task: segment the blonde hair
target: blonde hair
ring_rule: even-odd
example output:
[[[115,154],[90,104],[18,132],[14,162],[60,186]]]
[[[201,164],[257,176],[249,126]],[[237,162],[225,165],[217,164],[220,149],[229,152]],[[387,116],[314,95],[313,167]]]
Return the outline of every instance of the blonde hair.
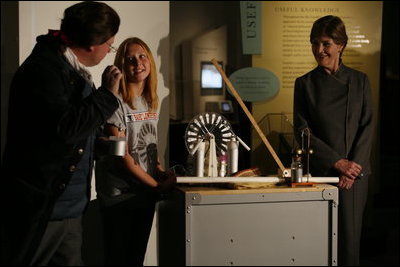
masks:
[[[150,111],[155,112],[158,107],[157,82],[157,75],[155,63],[152,53],[150,49],[145,42],[140,39],[136,37],[132,37],[123,41],[119,47],[114,61],[114,65],[118,67],[121,71],[123,76],[120,82],[119,92],[122,97],[124,102],[128,104],[132,109],[136,109],[133,105],[133,100],[134,96],[133,92],[127,89],[127,79],[125,69],[125,61],[128,47],[133,44],[137,44],[141,46],[145,51],[150,61],[150,75],[146,78],[145,87],[143,91],[143,95],[149,107]]]

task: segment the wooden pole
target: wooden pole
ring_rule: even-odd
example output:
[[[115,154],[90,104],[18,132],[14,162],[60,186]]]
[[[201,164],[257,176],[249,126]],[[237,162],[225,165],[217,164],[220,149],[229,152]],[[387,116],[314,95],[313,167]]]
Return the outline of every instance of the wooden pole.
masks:
[[[238,102],[247,116],[251,122],[253,126],[271,154],[282,172],[283,173],[285,173],[285,168],[273,148],[260,128],[252,115],[242,100],[240,96],[235,89],[230,81],[227,77],[225,73],[220,66],[218,62],[214,57],[211,61],[215,66],[221,75],[224,80],[226,84],[229,88],[231,92]]]

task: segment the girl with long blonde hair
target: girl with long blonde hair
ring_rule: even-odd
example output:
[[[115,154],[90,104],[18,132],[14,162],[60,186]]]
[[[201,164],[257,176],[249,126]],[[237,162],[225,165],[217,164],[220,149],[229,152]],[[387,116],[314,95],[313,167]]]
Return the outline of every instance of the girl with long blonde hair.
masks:
[[[112,136],[126,138],[126,152],[122,158],[113,156],[104,157],[96,162],[96,187],[101,206],[104,224],[105,260],[105,265],[123,265],[142,266],[153,219],[158,193],[171,189],[176,180],[175,175],[170,172],[165,172],[160,163],[157,151],[157,131],[158,115],[157,74],[154,59],[148,45],[136,37],[125,39],[118,49],[114,64],[121,70],[122,76],[119,89],[119,107],[112,117],[108,120],[105,129],[107,135]]]

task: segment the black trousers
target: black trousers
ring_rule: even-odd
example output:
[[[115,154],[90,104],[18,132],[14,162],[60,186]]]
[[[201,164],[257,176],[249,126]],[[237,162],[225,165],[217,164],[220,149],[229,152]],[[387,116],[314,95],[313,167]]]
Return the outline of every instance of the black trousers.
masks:
[[[347,190],[343,189],[339,189],[338,225],[338,265],[343,266],[360,266],[360,247],[362,224],[363,215],[368,195],[368,177],[366,176],[355,181],[351,189]]]
[[[153,193],[140,193],[135,196],[115,205],[101,208],[104,225],[104,230],[105,266],[111,266],[122,265],[143,266],[144,258],[154,216],[156,200]]]
[[[77,218],[67,219],[56,221],[49,221],[43,237],[31,263],[32,266],[83,266],[82,257],[82,216]]]

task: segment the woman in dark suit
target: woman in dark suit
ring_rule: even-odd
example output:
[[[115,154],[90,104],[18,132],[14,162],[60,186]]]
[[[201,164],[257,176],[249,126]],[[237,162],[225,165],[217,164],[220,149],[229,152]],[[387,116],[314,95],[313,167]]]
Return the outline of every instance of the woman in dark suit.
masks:
[[[362,219],[367,197],[368,181],[368,176],[371,172],[369,161],[373,134],[372,102],[370,85],[367,75],[344,65],[341,58],[348,39],[343,21],[339,17],[328,15],[315,21],[311,30],[310,39],[313,54],[318,65],[315,69],[296,79],[294,97],[294,123],[296,139],[300,140],[301,132],[308,128],[311,132],[311,142],[314,152],[311,158],[310,167],[311,174],[315,176],[339,176],[339,196],[338,233],[338,265],[359,265],[359,254]]]

